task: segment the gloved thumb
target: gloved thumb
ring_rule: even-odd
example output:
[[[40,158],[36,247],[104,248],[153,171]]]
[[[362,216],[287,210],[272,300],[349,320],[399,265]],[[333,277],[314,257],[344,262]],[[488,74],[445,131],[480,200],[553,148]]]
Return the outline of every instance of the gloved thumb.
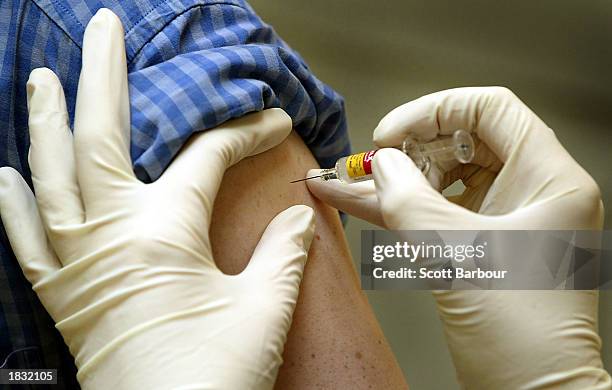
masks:
[[[386,148],[380,150],[375,154],[372,165],[377,195],[380,204],[382,217],[388,229],[397,230],[435,230],[444,229],[449,230],[465,228],[466,223],[476,223],[479,216],[474,213],[447,200],[443,195],[433,188],[421,171],[407,155],[396,149]]]
[[[300,284],[309,249],[314,235],[315,221],[314,212],[310,207],[303,205],[295,205],[278,214],[269,224],[262,236],[256,248],[247,268],[244,272],[255,276],[261,283],[265,283],[273,288],[277,297],[290,304],[292,310],[296,302]]]

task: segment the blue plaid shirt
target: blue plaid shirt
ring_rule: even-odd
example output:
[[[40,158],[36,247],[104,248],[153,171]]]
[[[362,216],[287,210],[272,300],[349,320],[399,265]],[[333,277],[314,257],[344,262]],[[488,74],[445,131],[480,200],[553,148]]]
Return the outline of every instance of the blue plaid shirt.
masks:
[[[157,179],[193,132],[208,129],[247,113],[273,107],[283,108],[293,119],[293,127],[299,133],[323,167],[328,167],[349,151],[343,100],[337,93],[314,77],[301,57],[281,40],[270,26],[264,23],[244,0],[143,0],[123,1],[99,0],[0,0],[0,166],[13,166],[29,181],[30,176],[27,160],[28,144],[26,93],[25,85],[31,69],[45,66],[56,72],[64,87],[70,115],[73,119],[78,77],[81,64],[81,47],[85,26],[99,8],[108,7],[119,16],[124,25],[131,101],[131,152],[136,174],[143,182]],[[0,228],[0,365],[11,352],[26,347],[35,348],[15,353],[7,360],[7,367],[35,368],[59,368],[59,384],[65,388],[77,387],[73,362],[54,326],[25,279],[10,249],[4,230]]]

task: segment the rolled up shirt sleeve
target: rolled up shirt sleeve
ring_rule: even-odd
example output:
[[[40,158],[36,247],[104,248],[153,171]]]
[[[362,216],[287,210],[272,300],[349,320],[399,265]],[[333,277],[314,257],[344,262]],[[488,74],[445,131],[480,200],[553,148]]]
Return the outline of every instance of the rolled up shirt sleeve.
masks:
[[[284,109],[293,120],[293,126],[311,150],[321,166],[330,167],[337,159],[350,151],[343,99],[339,94],[316,78],[301,57],[279,38],[273,29],[262,21],[245,2],[207,2],[189,2],[186,10],[168,21],[166,11],[158,8],[141,21],[149,26],[165,21],[164,27],[132,54],[129,67],[130,96],[132,104],[132,157],[136,173],[141,180],[150,181],[157,179],[193,132],[209,129],[250,112],[276,107]],[[128,40],[134,28],[127,35]],[[169,7],[164,2],[161,7]]]

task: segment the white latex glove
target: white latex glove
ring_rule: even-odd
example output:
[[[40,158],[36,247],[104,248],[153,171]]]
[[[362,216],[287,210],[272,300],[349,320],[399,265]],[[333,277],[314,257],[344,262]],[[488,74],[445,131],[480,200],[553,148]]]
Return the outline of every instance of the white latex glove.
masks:
[[[427,141],[460,129],[468,130],[477,138],[475,159],[468,165],[433,166],[427,179],[406,155],[395,149],[382,149],[376,153],[373,162],[374,182],[362,183],[355,197],[349,186],[335,181],[325,182],[314,180],[306,182],[313,194],[335,207],[350,213],[359,208],[360,217],[394,230],[530,230],[599,230],[603,223],[603,208],[597,184],[571,157],[544,123],[510,91],[503,87],[455,89],[432,94],[398,107],[383,118],[374,133],[374,141],[379,147],[398,146],[409,133]],[[600,353],[601,341],[597,333],[598,292],[594,291],[438,291],[434,293],[461,386],[470,389],[608,389],[612,387],[610,377],[603,368]],[[451,202],[437,192],[461,178],[467,188],[463,194]],[[307,176],[317,175],[312,170]]]
[[[31,142],[30,157],[36,200],[18,173],[10,168],[0,169],[0,207],[3,223],[20,265],[75,357],[80,385],[85,389],[268,389],[273,387],[290,324],[314,227],[312,208],[297,205],[274,217],[262,237],[245,272],[235,276],[225,275],[215,266],[208,233],[215,196],[226,168],[247,156],[263,152],[284,140],[291,130],[291,120],[280,108],[252,114],[193,137],[159,180],[145,186],[133,174],[129,152],[130,115],[123,33],[119,19],[108,10],[99,10],[87,27],[84,38],[83,63],[77,98],[74,140],[70,131],[62,87],[53,73],[46,69],[33,70],[28,85]]]

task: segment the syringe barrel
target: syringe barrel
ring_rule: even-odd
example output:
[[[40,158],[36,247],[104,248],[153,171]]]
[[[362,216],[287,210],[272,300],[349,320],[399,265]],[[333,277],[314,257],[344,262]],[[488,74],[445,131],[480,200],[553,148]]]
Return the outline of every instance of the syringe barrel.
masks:
[[[372,178],[372,168],[371,163],[376,150],[371,150],[373,151],[364,152],[340,158],[336,163],[335,167],[337,174],[339,180],[346,183],[352,183],[369,180]]]
[[[423,172],[427,172],[433,162],[458,161],[461,163],[468,163],[472,160],[474,153],[474,143],[472,137],[467,131],[462,130],[458,130],[454,132],[453,136],[425,143],[420,143],[411,138],[407,138],[402,145],[401,150],[408,155]],[[328,180],[336,178],[345,183],[354,183],[372,179],[372,160],[377,150],[373,150],[340,158],[336,163],[335,168],[326,170],[322,176],[322,180]]]

